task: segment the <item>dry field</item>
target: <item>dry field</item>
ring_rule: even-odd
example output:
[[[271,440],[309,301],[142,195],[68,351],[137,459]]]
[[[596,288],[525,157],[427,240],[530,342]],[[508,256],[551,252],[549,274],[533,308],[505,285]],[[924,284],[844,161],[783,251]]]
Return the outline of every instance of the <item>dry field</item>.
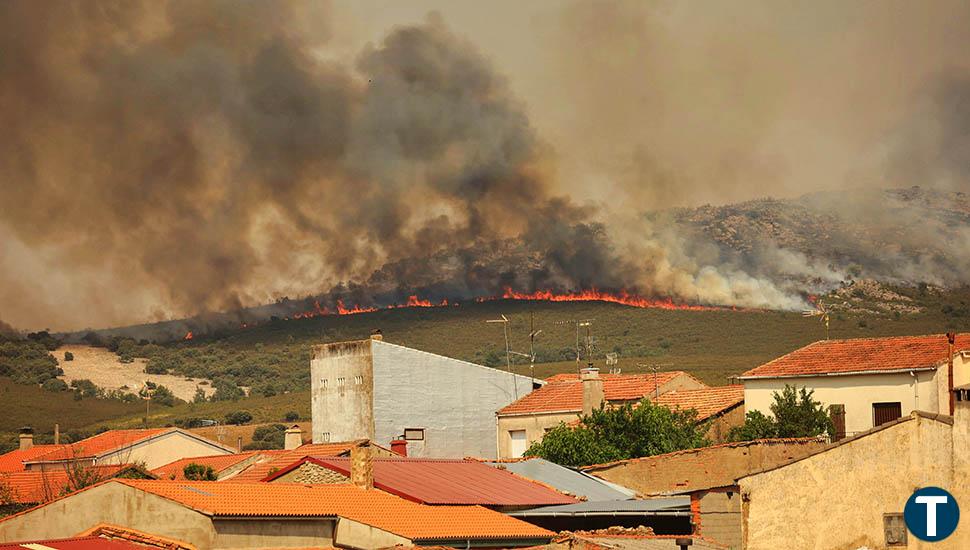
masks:
[[[206,438],[234,448],[238,446],[244,445],[252,442],[255,429],[261,426],[269,425],[278,423],[289,426],[298,425],[303,432],[303,439],[304,443],[310,443],[311,439],[311,422],[277,422],[273,423],[255,424],[238,426],[232,425],[222,425],[198,428],[192,428],[191,431],[201,436]]]
[[[179,398],[188,401],[193,399],[197,387],[201,387],[209,396],[214,390],[207,380],[205,385],[198,385],[204,379],[188,379],[182,376],[149,374],[144,373],[146,359],[139,358],[130,363],[121,363],[117,355],[106,349],[80,345],[64,345],[52,353],[65,373],[61,378],[67,382],[77,379],[90,379],[96,386],[110,390],[120,390],[136,393],[147,381],[166,386]],[[74,361],[64,361],[64,355],[69,350],[74,356]]]

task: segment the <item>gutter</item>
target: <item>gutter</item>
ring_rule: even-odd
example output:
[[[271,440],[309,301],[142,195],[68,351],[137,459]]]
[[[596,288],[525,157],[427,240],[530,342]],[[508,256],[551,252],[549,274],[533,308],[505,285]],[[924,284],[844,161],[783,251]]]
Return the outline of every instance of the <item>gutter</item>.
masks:
[[[510,513],[509,515],[515,517],[610,517],[633,516],[659,516],[692,517],[692,511],[678,511],[672,510],[670,511],[598,511],[574,511],[558,512],[554,511],[537,513],[528,511]]]
[[[858,375],[896,374],[917,372],[932,371],[937,369],[939,365],[938,366],[915,368],[907,368],[883,370],[850,371],[846,372],[832,372],[808,374],[783,375],[763,376],[743,376],[737,377],[741,380],[758,380],[779,379],[802,378],[828,377]]]

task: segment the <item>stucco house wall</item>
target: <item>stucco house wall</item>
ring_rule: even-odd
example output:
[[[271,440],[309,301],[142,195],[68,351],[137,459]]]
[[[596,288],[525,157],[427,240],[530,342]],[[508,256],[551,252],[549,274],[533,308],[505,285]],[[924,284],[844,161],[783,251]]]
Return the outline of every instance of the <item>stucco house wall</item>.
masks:
[[[904,417],[916,410],[948,414],[948,401],[945,368],[935,370],[883,374],[875,373],[851,375],[756,379],[743,380],[746,411],[758,410],[767,415],[771,415],[770,407],[774,401],[773,394],[784,390],[786,384],[799,388],[804,387],[814,391],[813,398],[827,407],[834,404],[845,405],[846,435],[851,436],[874,427],[872,403],[899,402]],[[941,397],[944,401],[942,411],[940,405]]]
[[[947,417],[931,418],[917,414],[788,465],[740,479],[744,547],[749,550],[765,550],[783,548],[819,550],[867,547],[874,550],[886,548],[883,513],[902,513],[906,501],[916,488],[925,486],[954,487],[953,457],[957,450],[953,445],[951,419]],[[924,543],[909,534],[907,548],[968,548],[970,527],[963,526],[947,540],[939,543]],[[959,502],[962,496],[954,493]]]
[[[311,363],[311,393],[314,443],[367,438],[384,445],[404,434],[405,429],[423,430],[424,440],[408,440],[408,455],[421,457],[459,458],[469,456],[492,458],[497,457],[495,411],[532,391],[535,381],[531,378],[373,339],[360,341],[316,346]],[[344,378],[342,387],[335,381]]]
[[[104,456],[97,460],[97,464],[118,464],[135,463],[144,464],[148,470],[160,467],[180,459],[193,457],[232,454],[231,450],[180,431],[172,431],[146,441],[138,443],[126,448]]]

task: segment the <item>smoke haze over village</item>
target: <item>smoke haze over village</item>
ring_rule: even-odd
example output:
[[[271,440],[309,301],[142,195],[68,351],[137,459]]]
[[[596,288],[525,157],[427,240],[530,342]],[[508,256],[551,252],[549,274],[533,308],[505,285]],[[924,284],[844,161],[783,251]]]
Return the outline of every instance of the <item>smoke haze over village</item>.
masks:
[[[61,4],[13,1],[0,3],[0,126],[0,327],[67,329],[123,325],[271,303],[283,296],[324,295],[364,306],[402,303],[413,293],[436,302],[522,291],[607,289],[687,303],[780,309],[801,309],[807,292],[837,284],[853,262],[869,275],[894,281],[966,284],[970,241],[970,161],[970,5],[960,2],[811,3],[800,6],[757,1],[739,5],[684,2],[501,2],[461,7],[448,2],[72,2]],[[768,235],[751,249],[733,247],[690,224],[704,209],[769,196],[789,199],[787,205],[865,226],[865,237],[846,242],[835,255],[809,244],[795,248]],[[866,255],[869,241],[897,246],[881,259]],[[927,190],[916,198],[883,191],[917,186]],[[950,206],[941,216],[926,216],[942,203]]]

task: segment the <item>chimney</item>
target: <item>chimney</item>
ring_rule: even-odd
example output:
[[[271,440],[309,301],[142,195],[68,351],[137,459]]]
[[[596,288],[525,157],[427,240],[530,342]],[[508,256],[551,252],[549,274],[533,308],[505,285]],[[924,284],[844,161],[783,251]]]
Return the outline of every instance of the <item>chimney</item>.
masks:
[[[583,415],[589,415],[594,410],[601,407],[605,399],[604,394],[603,381],[600,377],[598,368],[588,367],[581,370],[580,376],[582,385],[583,405]]]
[[[390,447],[392,452],[398,455],[406,457],[407,455],[407,441],[401,437],[390,442]]]
[[[372,489],[374,485],[373,464],[372,448],[369,441],[365,441],[351,449],[351,483],[363,489]]]
[[[33,447],[33,439],[34,431],[32,427],[26,426],[19,430],[19,450],[25,450],[29,449]]]
[[[59,429],[59,424],[55,423],[54,428],[54,438],[53,436],[54,442],[53,440],[54,445],[59,445],[60,434]]]
[[[298,425],[294,425],[285,430],[284,441],[284,450],[290,450],[295,449],[303,444],[302,431]]]
[[[955,333],[951,332],[946,334],[948,344],[947,349],[948,371],[947,370],[948,382],[949,406],[949,415],[953,416],[955,412],[954,376],[954,362],[953,358],[954,354],[955,338]]]
[[[370,338],[373,340],[382,341],[383,338],[381,329],[377,328],[379,329],[374,329],[371,333]]]

